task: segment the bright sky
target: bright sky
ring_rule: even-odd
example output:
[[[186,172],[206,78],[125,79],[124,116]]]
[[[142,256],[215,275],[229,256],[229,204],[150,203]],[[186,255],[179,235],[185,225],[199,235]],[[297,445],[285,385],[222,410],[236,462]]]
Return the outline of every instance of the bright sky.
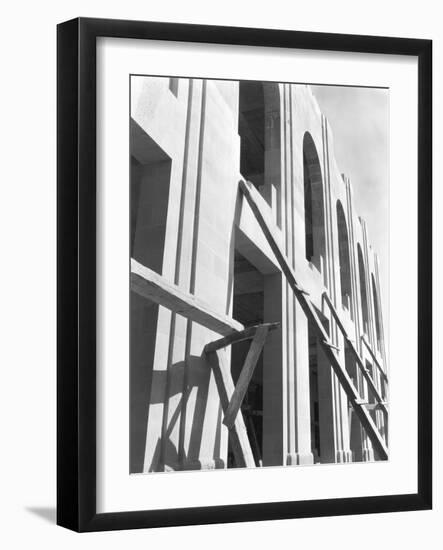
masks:
[[[366,221],[369,241],[379,258],[380,270],[381,298],[386,337],[388,337],[388,321],[389,227],[389,91],[384,89],[332,86],[311,86],[322,112],[327,118],[333,131],[335,156],[339,170],[351,179],[356,213]]]

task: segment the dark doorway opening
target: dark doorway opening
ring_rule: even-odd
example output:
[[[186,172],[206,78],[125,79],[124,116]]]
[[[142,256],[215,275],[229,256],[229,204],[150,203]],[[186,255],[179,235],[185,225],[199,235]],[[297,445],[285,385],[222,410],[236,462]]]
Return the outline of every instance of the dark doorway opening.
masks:
[[[318,332],[312,321],[308,320],[309,365],[310,397],[311,432],[311,451],[314,458],[314,462],[333,462],[334,452],[333,402],[332,401],[332,374],[330,364],[325,355],[322,347],[319,341]],[[315,308],[319,319],[325,330],[329,335],[329,320],[323,315],[321,311]]]

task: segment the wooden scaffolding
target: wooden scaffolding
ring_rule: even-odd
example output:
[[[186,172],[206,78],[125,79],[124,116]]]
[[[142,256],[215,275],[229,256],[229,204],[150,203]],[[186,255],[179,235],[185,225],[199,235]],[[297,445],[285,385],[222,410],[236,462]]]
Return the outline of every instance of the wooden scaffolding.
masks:
[[[204,349],[208,365],[212,367],[224,415],[223,422],[229,430],[233,452],[238,466],[255,467],[256,463],[251,448],[243,416],[240,409],[268,334],[277,327],[278,323],[263,324],[250,327],[245,327],[230,317],[213,311],[211,306],[195,296],[182,291],[178,286],[168,282],[160,275],[131,258],[131,289],[140,295],[221,335],[221,338],[207,344]],[[378,389],[353,342],[350,338],[328,294],[324,292],[323,299],[329,308],[333,319],[341,332],[345,342],[375,398],[375,405],[362,399],[351,378],[339,358],[337,348],[330,341],[329,335],[318,316],[308,294],[298,283],[294,273],[279,243],[275,229],[263,210],[258,192],[251,183],[242,180],[238,183],[240,191],[251,208],[269,244],[282,271],[302,309],[314,328],[319,341],[332,368],[346,394],[350,404],[366,432],[379,459],[388,459],[388,451],[385,438],[379,431],[370,414],[370,410],[377,409],[382,411],[387,426],[388,414],[387,403]],[[236,385],[234,385],[230,370],[230,366],[225,357],[224,348],[245,340],[251,340],[251,344]],[[363,340],[383,380],[387,385],[387,376],[367,341]]]

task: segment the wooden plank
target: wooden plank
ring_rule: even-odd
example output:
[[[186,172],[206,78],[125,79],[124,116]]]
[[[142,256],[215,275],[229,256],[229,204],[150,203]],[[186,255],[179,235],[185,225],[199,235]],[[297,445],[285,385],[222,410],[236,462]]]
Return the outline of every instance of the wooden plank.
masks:
[[[191,294],[184,292],[177,286],[167,281],[160,275],[131,258],[131,289],[140,295],[185,317],[209,329],[222,335],[229,335],[236,332],[244,330],[244,326],[240,323],[229,317],[215,312],[208,304]]]
[[[247,328],[242,331],[236,332],[224,337],[211,342],[205,346],[205,352],[213,351],[217,351],[217,350],[254,337],[258,328],[264,326],[268,327],[269,331],[276,329],[280,325],[279,321],[274,323],[267,323],[259,325],[255,325]]]
[[[263,348],[269,329],[265,324],[257,328],[255,335],[252,341],[233,394],[230,400],[227,410],[226,410],[223,422],[230,429],[234,424],[255,369],[258,360]]]
[[[380,408],[386,416],[388,414],[387,407],[383,404],[384,400],[377,387],[371,375],[359,354],[354,344],[350,339],[334,305],[325,291],[323,296],[334,318],[346,341],[349,349],[350,349],[356,361],[358,366],[376,399],[380,404]]]
[[[247,422],[252,445],[252,450],[256,466],[261,467],[263,466],[263,461],[262,459],[260,446],[258,441],[254,423],[251,414],[247,414],[246,418]]]
[[[381,403],[366,403],[363,405],[367,408],[366,409],[370,411],[380,409],[381,407]],[[386,406],[386,403],[385,404]]]
[[[279,265],[286,278],[290,281],[292,286],[300,293],[305,293],[305,291],[298,283],[295,278],[295,276],[279,244],[279,240],[274,233],[274,229],[264,216],[259,205],[260,195],[257,199],[255,196],[260,194],[251,183],[240,180],[239,185],[240,189],[243,193],[262,230]]]
[[[336,351],[340,351],[340,347],[336,346],[332,344],[328,341],[327,342],[323,342],[324,345],[326,345],[332,349]]]
[[[287,280],[307,317],[311,320],[324,352],[356,413],[372,444],[374,449],[381,459],[388,459],[388,452],[385,441],[380,434],[369,413],[363,406],[359,404],[360,396],[347,372],[340,362],[335,352],[325,343],[329,343],[329,336],[325,330],[310,300],[306,297],[298,284],[294,273],[284,253],[280,247],[278,240],[274,234],[274,229],[269,225],[259,205],[258,192],[251,183],[240,180],[239,187],[250,206]]]
[[[338,326],[343,335],[349,343],[350,339],[344,326],[327,292],[325,291],[322,295],[323,298],[326,302]]]
[[[350,402],[353,407],[375,450],[382,460],[388,459],[388,450],[385,442],[369,413],[361,403],[361,399],[359,394],[347,372],[332,349],[328,345],[323,345],[323,350],[331,365],[339,381],[346,393]],[[313,321],[318,334],[320,343],[323,344],[327,341],[327,334],[311,303],[307,300],[304,308],[302,304],[303,309],[310,312],[308,315]],[[387,412],[386,406],[384,409]]]
[[[220,351],[212,351],[205,353],[206,359],[213,371],[223,411],[226,413],[228,406],[234,392],[234,386],[231,375],[229,363],[226,359],[224,350]],[[232,447],[237,465],[241,467],[255,467],[255,462],[248,437],[246,427],[241,413],[236,416],[234,425],[229,429]]]
[[[373,360],[385,382],[388,383],[388,379],[387,375],[382,366],[379,362],[369,343],[366,338],[363,336],[361,337]]]

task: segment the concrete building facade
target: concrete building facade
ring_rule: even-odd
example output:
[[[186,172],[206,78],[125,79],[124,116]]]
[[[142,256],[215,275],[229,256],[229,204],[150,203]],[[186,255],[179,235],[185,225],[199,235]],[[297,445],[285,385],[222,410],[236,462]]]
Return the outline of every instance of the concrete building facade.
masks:
[[[130,151],[131,155],[131,257],[183,291],[209,304],[213,310],[248,327],[277,321],[278,328],[269,333],[240,409],[256,466],[369,461],[380,458],[350,403],[349,397],[335,373],[310,320],[294,294],[253,211],[239,190],[239,180],[248,180],[259,193],[260,208],[266,213],[288,262],[315,309],[341,362],[352,380],[383,439],[387,442],[387,415],[377,407],[366,377],[368,372],[383,400],[387,402],[386,357],[378,259],[368,240],[367,226],[354,210],[351,181],[341,173],[334,158],[332,131],[308,85],[261,82],[139,77],[131,79]],[[229,431],[223,423],[223,409],[216,380],[203,352],[206,345],[221,335],[131,291],[130,454],[131,473],[238,467]],[[235,384],[238,379],[250,344],[245,341],[222,350]],[[337,312],[345,330],[364,363],[366,374],[358,365],[330,308]]]

